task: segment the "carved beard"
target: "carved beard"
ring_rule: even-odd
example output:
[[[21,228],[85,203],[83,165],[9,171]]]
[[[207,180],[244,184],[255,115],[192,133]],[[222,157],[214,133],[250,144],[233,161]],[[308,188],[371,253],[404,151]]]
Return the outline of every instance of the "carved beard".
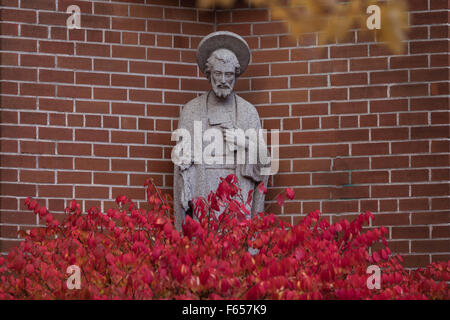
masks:
[[[227,83],[219,85],[212,79],[211,78],[211,82],[212,88],[216,96],[220,98],[226,98],[231,94],[233,90],[233,86]]]

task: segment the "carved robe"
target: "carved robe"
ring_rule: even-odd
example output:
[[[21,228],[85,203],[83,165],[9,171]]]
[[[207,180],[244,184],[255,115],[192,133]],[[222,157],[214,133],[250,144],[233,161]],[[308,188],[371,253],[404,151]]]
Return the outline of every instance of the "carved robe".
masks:
[[[177,229],[181,231],[181,225],[189,208],[189,201],[201,196],[207,200],[210,192],[216,190],[220,181],[220,177],[224,178],[231,173],[235,173],[245,201],[249,191],[253,189],[253,201],[249,210],[252,216],[264,210],[264,194],[255,190],[260,182],[267,184],[268,175],[261,175],[261,169],[271,165],[260,163],[260,157],[256,157],[257,162],[249,165],[247,149],[245,153],[246,159],[245,164],[236,164],[236,160],[233,164],[205,164],[203,160],[201,164],[194,163],[192,154],[192,161],[186,164],[175,165],[174,172],[174,197],[175,225]],[[245,131],[250,128],[255,129],[257,133],[261,127],[259,116],[254,106],[242,98],[233,93],[235,97],[235,104],[229,107],[221,106],[214,107],[207,103],[208,94],[215,94],[210,91],[186,103],[181,112],[178,128],[186,129],[190,133],[192,150],[195,143],[194,138],[194,121],[201,121],[202,135],[207,129],[216,128],[222,131],[226,128],[238,128]],[[212,142],[202,140],[203,149]],[[268,154],[266,145],[260,143],[258,148],[265,148],[264,152]],[[224,151],[227,146],[224,142]]]

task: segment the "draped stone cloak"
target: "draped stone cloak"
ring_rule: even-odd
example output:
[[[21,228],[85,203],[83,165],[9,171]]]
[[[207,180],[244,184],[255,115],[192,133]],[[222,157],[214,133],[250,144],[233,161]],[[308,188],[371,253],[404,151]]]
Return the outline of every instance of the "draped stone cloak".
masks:
[[[210,192],[216,190],[220,181],[219,177],[225,178],[228,174],[233,173],[237,175],[239,186],[242,190],[242,195],[245,201],[249,191],[254,190],[250,211],[252,216],[264,210],[264,194],[255,189],[261,181],[267,186],[268,175],[261,175],[261,169],[270,165],[270,163],[262,163],[258,155],[256,164],[249,164],[247,149],[245,164],[216,164],[206,165],[203,160],[201,164],[194,163],[193,151],[194,145],[194,121],[201,121],[202,128],[201,135],[209,128],[221,128],[231,122],[233,127],[241,129],[245,132],[248,128],[253,128],[258,133],[261,128],[259,116],[254,106],[234,93],[236,103],[231,107],[218,106],[214,107],[207,105],[207,96],[214,93],[210,91],[186,103],[181,112],[178,127],[185,129],[190,133],[192,154],[191,162],[174,166],[174,197],[175,225],[177,229],[181,231],[181,225],[184,220],[186,212],[189,208],[189,201],[201,196],[207,200]],[[264,148],[263,153],[268,155],[266,143],[258,143],[258,148]],[[203,150],[211,142],[202,140]]]

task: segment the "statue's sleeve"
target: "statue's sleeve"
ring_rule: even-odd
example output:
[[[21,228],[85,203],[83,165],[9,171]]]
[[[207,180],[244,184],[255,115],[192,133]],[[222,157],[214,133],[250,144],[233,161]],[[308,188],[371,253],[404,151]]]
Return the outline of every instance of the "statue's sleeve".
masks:
[[[254,180],[256,186],[263,182],[265,186],[267,186],[269,175],[262,174],[264,168],[270,167],[270,156],[268,150],[267,145],[263,138],[261,124],[258,113],[257,112],[252,105],[251,111],[252,110],[254,111],[250,113],[249,122],[249,128],[255,128],[257,133],[257,149],[258,155],[256,158],[258,163],[254,164],[246,164],[241,167],[242,171],[241,172],[242,176],[250,178]],[[264,211],[264,204],[265,194],[260,192],[259,192],[256,187],[253,193],[252,216]],[[247,161],[249,160],[247,157]]]
[[[189,207],[189,202],[192,198],[193,188],[191,184],[194,179],[192,177],[194,169],[193,162],[189,161],[188,163],[184,163],[180,165],[174,164],[174,207],[175,227],[181,232],[181,225],[184,220],[186,212]],[[191,124],[192,121],[189,121],[189,115],[185,109],[188,106],[184,106],[180,116],[178,129],[185,129],[192,136],[193,132]],[[176,144],[183,143],[183,140],[179,140]],[[192,150],[191,151],[191,155],[193,155]],[[192,138],[191,143],[192,145]]]

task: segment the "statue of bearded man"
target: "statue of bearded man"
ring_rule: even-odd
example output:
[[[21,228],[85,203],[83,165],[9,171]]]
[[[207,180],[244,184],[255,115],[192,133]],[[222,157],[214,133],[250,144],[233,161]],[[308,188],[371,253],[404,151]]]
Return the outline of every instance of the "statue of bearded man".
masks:
[[[179,231],[186,214],[192,215],[193,200],[200,196],[207,199],[210,192],[216,190],[220,182],[220,178],[224,178],[231,174],[236,174],[244,199],[247,199],[248,193],[253,190],[253,199],[248,208],[250,214],[248,218],[264,210],[264,194],[255,190],[261,182],[267,183],[268,176],[265,170],[270,165],[266,145],[261,135],[255,136],[247,136],[243,139],[236,136],[236,129],[240,129],[244,132],[251,128],[257,133],[261,132],[261,123],[257,112],[254,106],[233,92],[237,77],[243,73],[250,60],[250,50],[245,40],[236,34],[224,31],[218,31],[207,36],[200,42],[197,52],[197,60],[200,68],[206,75],[212,90],[188,102],[181,111],[178,128],[187,131],[191,141],[179,140],[172,153],[172,158],[175,164],[174,171],[174,197],[175,225]],[[208,161],[204,159],[196,160],[195,156],[182,159],[176,154],[182,144],[186,142],[191,151],[191,155],[200,150],[211,150],[211,143],[214,143],[212,154],[215,160],[219,159],[224,161]],[[219,133],[220,139],[213,133],[211,138],[206,132]],[[201,132],[200,138],[194,134],[196,130]],[[239,154],[245,154],[239,162]],[[265,156],[259,158],[256,154]]]

